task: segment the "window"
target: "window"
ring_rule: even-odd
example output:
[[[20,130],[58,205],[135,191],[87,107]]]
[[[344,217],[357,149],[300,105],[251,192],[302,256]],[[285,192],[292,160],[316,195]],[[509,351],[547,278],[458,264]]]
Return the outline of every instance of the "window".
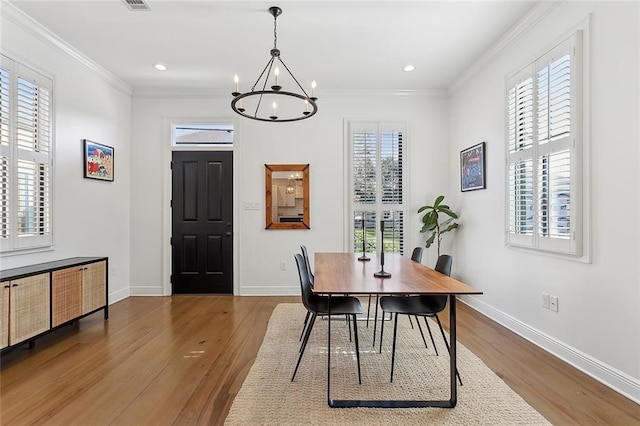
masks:
[[[581,131],[582,122],[581,51],[581,33],[579,32],[551,50],[511,78],[507,78],[507,211],[507,241],[509,245],[526,247],[553,252],[581,256],[582,226],[582,180],[581,157],[582,148]]]
[[[234,128],[233,124],[216,124],[190,123],[188,124],[180,124],[172,125],[172,136],[173,146],[219,146],[232,147],[234,142]]]
[[[401,124],[369,122],[350,122],[349,127],[349,134],[351,182],[351,207],[350,211],[351,223],[351,238],[350,245],[355,252],[361,252],[365,241],[367,252],[372,252],[381,247],[380,227],[382,221],[384,226],[384,252],[397,252],[402,254],[404,249],[404,217],[405,213],[404,172],[405,126]]]
[[[52,179],[52,81],[36,72],[1,55],[0,72],[0,251],[5,252],[21,249],[52,246],[53,242],[51,197]]]

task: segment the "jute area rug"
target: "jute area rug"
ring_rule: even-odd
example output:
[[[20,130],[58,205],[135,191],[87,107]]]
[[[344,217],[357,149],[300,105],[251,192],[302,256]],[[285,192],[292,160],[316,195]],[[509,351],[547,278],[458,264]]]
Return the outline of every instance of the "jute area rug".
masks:
[[[326,394],[327,357],[326,348],[327,320],[317,319],[294,383],[291,378],[297,359],[300,344],[299,339],[306,311],[301,304],[279,304],[273,312],[264,340],[254,364],[234,401],[226,420],[225,425],[422,425],[427,424],[450,425],[546,425],[550,423],[514,392],[478,358],[458,342],[458,367],[464,386],[458,386],[458,402],[455,409],[428,408],[394,409],[366,408],[331,408],[327,405]],[[349,341],[348,329],[344,318],[332,319],[332,359],[331,374],[333,399],[449,399],[449,357],[436,324],[431,326],[439,353],[437,357],[427,334],[428,350],[424,345],[418,329],[412,329],[406,315],[399,318],[394,381],[390,384],[391,348],[394,322],[386,321],[382,353],[378,352],[380,325],[379,321],[375,350],[372,345],[373,323],[367,328],[364,321],[358,321],[362,375],[362,385],[358,385],[354,343]]]

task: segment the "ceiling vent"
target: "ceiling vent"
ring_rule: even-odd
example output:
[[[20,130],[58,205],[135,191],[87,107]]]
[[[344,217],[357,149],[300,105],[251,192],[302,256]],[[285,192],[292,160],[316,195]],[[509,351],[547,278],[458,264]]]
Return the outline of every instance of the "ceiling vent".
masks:
[[[144,0],[123,0],[123,3],[132,11],[151,11],[151,9],[146,3]]]

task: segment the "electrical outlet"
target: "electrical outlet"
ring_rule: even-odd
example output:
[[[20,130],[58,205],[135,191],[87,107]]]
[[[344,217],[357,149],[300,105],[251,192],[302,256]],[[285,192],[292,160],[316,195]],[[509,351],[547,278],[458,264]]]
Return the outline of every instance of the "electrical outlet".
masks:
[[[286,269],[286,263],[284,262],[280,262],[280,269],[281,271],[285,271]]]
[[[543,308],[549,309],[550,306],[549,295],[550,294],[542,292],[542,304]]]
[[[255,201],[247,201],[245,202],[244,203],[244,209],[247,210],[260,210],[259,203]]]
[[[551,310],[555,312],[558,312],[558,300],[557,296],[555,296],[551,295],[549,298],[549,305]]]

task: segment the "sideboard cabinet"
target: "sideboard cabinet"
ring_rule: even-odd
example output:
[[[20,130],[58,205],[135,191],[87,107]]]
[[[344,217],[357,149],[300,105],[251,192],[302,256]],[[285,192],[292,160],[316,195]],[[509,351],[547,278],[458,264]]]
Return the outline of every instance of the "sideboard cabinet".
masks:
[[[33,344],[34,338],[100,310],[104,310],[104,319],[108,320],[108,257],[76,257],[52,262],[0,271],[0,349],[5,349],[26,342]]]

